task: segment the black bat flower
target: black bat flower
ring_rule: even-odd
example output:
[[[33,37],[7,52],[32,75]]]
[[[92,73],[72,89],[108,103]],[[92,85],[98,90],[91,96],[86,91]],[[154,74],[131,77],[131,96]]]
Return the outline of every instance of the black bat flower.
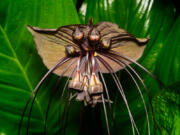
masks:
[[[143,85],[146,88],[141,78],[138,74],[129,64],[134,63],[140,67],[155,78],[152,73],[145,68],[141,65],[136,62],[142,55],[146,45],[150,39],[146,38],[137,38],[130,34],[126,31],[120,28],[116,24],[109,22],[101,22],[94,25],[91,18],[86,26],[81,24],[63,26],[56,29],[42,29],[35,27],[27,26],[28,30],[32,33],[38,52],[42,59],[45,64],[49,70],[40,81],[37,85],[28,101],[26,105],[20,122],[19,133],[20,135],[20,130],[25,112],[30,101],[35,93],[29,114],[28,121],[27,133],[28,135],[29,124],[31,113],[32,107],[40,86],[43,82],[52,72],[56,74],[61,77],[66,76],[69,78],[68,81],[64,87],[61,98],[62,98],[67,85],[70,90],[75,93],[73,97],[76,97],[76,101],[83,101],[87,105],[95,106],[98,102],[103,104],[108,134],[110,135],[110,133],[105,103],[109,103],[108,104],[111,110],[111,101],[103,74],[104,73],[109,73],[112,77],[124,101],[128,111],[132,126],[133,134],[138,133],[136,134],[140,134],[133,118],[130,110],[128,104],[123,88],[120,81],[116,74],[116,72],[122,69],[126,70],[136,85],[138,89],[143,102],[146,113],[147,120],[148,126],[148,134],[150,135],[150,131],[149,120],[146,106],[140,89],[137,82],[131,73],[132,71]],[[46,123],[45,126],[44,134],[46,134]],[[48,116],[48,110],[46,116],[46,121]],[[107,99],[103,98],[106,94]],[[131,71],[130,73],[129,68]]]

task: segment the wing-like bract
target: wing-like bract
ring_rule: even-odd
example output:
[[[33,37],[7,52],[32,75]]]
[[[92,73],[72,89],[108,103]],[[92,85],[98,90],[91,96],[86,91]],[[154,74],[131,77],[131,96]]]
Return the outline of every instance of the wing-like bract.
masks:
[[[101,22],[96,25],[97,30],[100,31],[101,38],[107,38],[111,39],[111,50],[116,51],[120,53],[137,61],[142,55],[145,48],[145,45],[148,43],[149,39],[147,38],[137,38],[130,34],[126,31],[123,29],[119,28],[117,24],[114,24],[110,22]],[[126,66],[121,66],[117,63],[106,57],[100,56],[104,58],[109,65],[112,65],[112,67],[115,72],[120,70],[124,68]],[[103,73],[109,73],[105,67],[99,62],[100,67]],[[124,59],[119,57],[119,59],[120,59],[128,64],[130,64],[130,62]]]
[[[73,41],[72,36],[71,36],[73,31],[75,28],[75,26],[68,26],[64,27],[64,26],[57,29],[41,29],[36,27],[32,27],[28,26],[28,29],[32,34],[33,35],[37,50],[38,50],[38,54],[40,55],[42,59],[44,64],[46,65],[48,69],[52,68],[59,60],[66,56],[65,46],[70,45],[76,48],[77,49],[79,49],[78,45],[76,45]],[[65,63],[61,66],[57,68],[54,72],[55,74],[60,75],[61,75],[64,70],[64,68],[72,62],[72,61],[77,58],[72,58],[72,59]],[[63,76],[69,76],[72,71],[73,67],[75,67],[75,65],[72,65],[69,69]]]

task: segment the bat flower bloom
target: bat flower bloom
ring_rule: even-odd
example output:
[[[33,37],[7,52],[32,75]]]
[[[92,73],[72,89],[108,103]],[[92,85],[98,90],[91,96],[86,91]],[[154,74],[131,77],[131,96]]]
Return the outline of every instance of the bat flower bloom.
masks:
[[[37,50],[43,61],[43,62],[49,70],[40,81],[37,85],[28,101],[24,110],[20,124],[20,128],[22,123],[24,114],[28,105],[34,94],[35,94],[34,100],[40,87],[40,86],[48,76],[52,72],[61,77],[65,76],[69,78],[62,92],[62,97],[67,86],[68,86],[69,90],[75,94],[71,97],[75,97],[77,101],[83,101],[85,105],[95,106],[98,102],[103,104],[108,134],[110,134],[106,108],[105,104],[108,103],[111,110],[111,101],[106,83],[103,74],[110,74],[116,85],[117,89],[120,93],[123,99],[128,111],[133,130],[133,134],[135,134],[135,130],[139,134],[140,134],[133,118],[130,110],[128,104],[123,88],[119,79],[116,72],[122,69],[126,70],[136,85],[138,89],[143,102],[146,113],[147,120],[148,126],[148,134],[150,135],[149,119],[146,106],[140,89],[137,82],[131,73],[132,71],[139,80],[145,86],[141,78],[138,74],[129,64],[134,63],[140,67],[155,78],[155,76],[144,67],[136,62],[142,55],[146,45],[150,39],[146,38],[137,38],[118,26],[119,25],[109,22],[100,22],[96,24],[92,23],[91,17],[87,25],[79,24],[63,26],[56,29],[43,29],[36,27],[29,26],[27,27],[30,32],[33,35]],[[131,71],[130,73],[129,68]]]

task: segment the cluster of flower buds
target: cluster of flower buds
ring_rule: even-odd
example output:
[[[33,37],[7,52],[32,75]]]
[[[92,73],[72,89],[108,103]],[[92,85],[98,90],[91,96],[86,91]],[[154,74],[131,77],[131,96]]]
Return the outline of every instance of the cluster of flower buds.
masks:
[[[79,101],[86,101],[87,103],[92,101],[93,100],[99,100],[101,97],[102,92],[103,94],[103,86],[99,79],[95,73],[91,73],[93,74],[91,76],[86,74],[84,75],[82,75],[80,71],[76,71],[76,72],[72,80],[69,81],[69,88],[71,88],[77,90],[78,94],[76,99]]]

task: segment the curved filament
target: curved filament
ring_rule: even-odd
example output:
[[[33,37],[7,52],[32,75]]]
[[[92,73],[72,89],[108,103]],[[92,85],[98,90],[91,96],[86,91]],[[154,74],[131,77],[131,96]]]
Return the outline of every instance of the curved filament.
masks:
[[[51,92],[50,101],[49,99],[47,110],[45,114],[45,118],[44,131],[44,135],[46,135],[47,122],[49,109],[50,109],[53,96],[57,93],[57,89],[59,88],[57,88],[62,78],[61,76],[60,76],[57,81],[54,88],[53,89],[52,94]]]
[[[61,95],[59,105],[59,125],[61,129],[61,118],[60,120],[61,116],[61,107],[62,103],[61,105],[63,99],[64,93],[67,87],[70,77],[69,77],[67,81],[66,82]],[[72,74],[74,71],[71,73]],[[63,119],[64,119],[64,118],[63,117]]]
[[[46,135],[46,131],[47,125],[46,123],[48,118],[48,114],[51,104],[53,97],[57,92],[58,89],[57,88],[62,78],[62,76],[60,76],[54,88],[54,90],[51,95],[50,98],[47,109],[45,117],[45,122],[44,131],[44,135]],[[62,92],[63,94],[61,95],[63,95],[69,81],[70,77],[71,75],[72,77],[72,74],[75,70],[76,69],[74,66],[74,68],[70,74],[70,75],[66,81],[65,85]],[[67,71],[74,62],[72,64],[68,65],[69,66],[65,69],[64,73]]]
[[[111,115],[113,122],[113,123],[115,127],[115,122],[112,110],[110,97],[109,94],[105,80],[102,73],[100,69],[100,67],[96,59],[95,58],[96,62],[97,68],[98,69],[100,70],[98,71],[102,80],[104,88],[105,88],[106,95],[108,100],[108,103]]]
[[[129,69],[125,68],[126,72],[130,75],[134,82],[140,94],[144,107],[146,115],[147,122],[148,128],[148,135],[150,135],[150,126],[149,117],[146,104],[145,103],[143,95],[139,86],[137,82],[133,76],[128,70]]]
[[[107,113],[106,109],[105,102],[103,94],[102,95],[102,100],[104,111],[106,123],[107,131],[108,131],[108,135],[110,135],[109,123],[108,122]]]
[[[121,59],[117,59],[119,60],[129,68],[136,76],[139,80],[143,86],[147,94],[151,109],[151,110],[153,117],[153,121],[156,122],[156,119],[154,114],[154,110],[152,104],[152,100],[151,100],[149,92],[145,84],[139,74],[129,65],[122,60]],[[154,76],[151,72],[146,69],[141,65],[140,64],[136,62],[135,64],[137,65],[138,64],[139,66],[144,68],[146,72],[146,70],[151,73],[148,73],[151,75],[152,74],[152,77],[162,85],[164,86],[164,84],[159,80],[153,77]],[[115,54],[110,54],[113,55],[116,57],[118,56]]]
[[[62,131],[64,131],[64,134],[66,134],[66,130],[68,123],[69,113],[71,105],[71,100],[72,100],[71,96],[72,98],[72,93],[70,93],[70,96],[68,100],[68,107],[66,112],[65,119],[64,130],[63,127],[61,131],[60,129],[60,133]]]
[[[85,61],[85,58],[81,58],[81,57],[80,55],[78,62],[77,60],[77,64],[76,69],[75,67],[71,74],[72,77],[75,72],[75,70],[81,70],[82,67]],[[64,94],[66,88],[69,82],[69,78],[70,79],[69,77],[66,83],[60,98],[59,107],[59,108],[61,108],[61,106]],[[63,127],[61,127],[61,109],[60,109],[59,110],[59,124],[60,128],[59,133],[60,135],[63,130]],[[64,117],[65,113],[65,111],[64,109],[63,116],[62,120],[63,122],[65,115]],[[71,101],[71,96],[70,98],[68,101],[71,102],[69,101],[70,99]],[[64,131],[65,133],[65,130],[66,126],[65,126]],[[69,107],[70,109],[70,104],[69,105],[68,109]],[[67,107],[67,104],[66,105]]]
[[[102,61],[101,62],[105,67],[111,74],[111,75],[113,78],[115,82],[122,97],[127,108],[131,122],[132,126],[133,134],[135,135],[134,128],[135,128],[137,133],[140,135],[140,134],[134,121],[133,117],[129,108],[129,106],[125,95],[121,84],[117,76],[114,72],[110,65],[104,60],[99,56],[97,56],[98,60]]]
[[[27,102],[26,103],[25,107],[21,116],[21,119],[19,125],[18,131],[18,135],[20,135],[21,128],[23,120],[23,118],[25,114],[27,108],[34,94],[34,93],[38,92],[39,89],[38,89],[44,81],[53,71],[66,62],[70,60],[70,58],[67,58],[65,57],[63,58],[53,67],[46,73],[37,85],[30,96]]]
[[[142,69],[150,75],[157,81],[158,81],[160,85],[164,87],[165,85],[153,74],[147,69],[143,66],[131,58],[127,56],[123,55],[123,54],[113,50],[112,51],[111,49],[110,54],[116,55],[120,57],[133,63],[140,67]]]
[[[70,93],[69,90],[66,98],[65,105],[63,112],[63,116],[61,117],[63,117],[62,121],[64,121],[65,118],[64,126],[63,127],[63,123],[58,132],[58,135],[59,135],[63,134],[63,130],[65,135],[65,133],[66,125],[68,120],[68,116],[71,105],[71,101],[70,103],[71,99],[72,93]]]
[[[134,82],[138,90],[142,100],[144,107],[146,115],[147,122],[148,126],[148,135],[150,135],[150,125],[148,113],[146,105],[144,99],[143,95],[137,82],[133,76],[126,67],[125,69],[126,71],[130,76]],[[129,67],[130,67],[130,68],[134,73],[135,71],[135,70],[127,64],[120,59],[116,58],[118,57],[114,57],[111,55],[102,55],[106,57],[107,57],[116,62],[121,66],[123,66],[123,64]],[[144,84],[144,83],[141,82],[145,88],[147,90]],[[149,98],[149,95],[148,96]]]
[[[112,107],[111,106],[109,93],[106,85],[105,80],[101,71],[99,69],[100,76],[102,80],[104,88],[105,88],[106,96],[107,94],[108,103],[111,114],[112,119],[113,121],[114,126],[115,124],[115,122],[112,110]]]
[[[34,103],[36,97],[38,93],[38,90],[35,94],[35,95],[33,99],[29,113],[28,118],[27,131],[27,135],[29,134],[29,130],[30,122],[31,114]],[[64,70],[61,75],[61,79],[62,77],[63,76],[66,71],[67,73],[67,71],[70,67],[71,65],[75,63],[76,59],[74,59]],[[67,62],[67,61],[66,60],[66,62]],[[64,64],[64,63],[63,62],[63,64]]]

